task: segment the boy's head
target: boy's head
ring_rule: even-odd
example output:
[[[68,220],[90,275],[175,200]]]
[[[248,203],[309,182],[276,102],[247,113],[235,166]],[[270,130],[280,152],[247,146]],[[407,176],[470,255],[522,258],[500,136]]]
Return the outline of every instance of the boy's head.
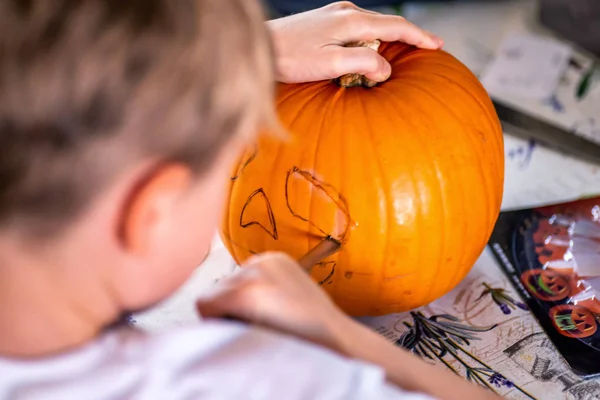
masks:
[[[179,286],[205,256],[219,219],[230,167],[242,146],[263,125],[275,122],[272,106],[273,78],[270,46],[260,6],[253,0],[0,0],[0,245],[2,278],[17,282],[21,273],[30,279],[55,278],[57,287],[87,294],[93,302],[95,293],[108,293],[123,309],[138,309],[160,300]]]

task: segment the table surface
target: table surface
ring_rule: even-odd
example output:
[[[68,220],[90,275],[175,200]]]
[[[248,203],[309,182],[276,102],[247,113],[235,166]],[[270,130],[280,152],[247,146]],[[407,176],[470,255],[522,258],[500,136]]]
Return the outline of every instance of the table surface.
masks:
[[[437,314],[450,314],[468,326],[497,326],[493,329],[475,334],[479,338],[441,360],[430,361],[455,370],[464,376],[467,372],[480,378],[499,393],[511,398],[576,399],[600,398],[600,381],[584,380],[572,373],[554,349],[532,315],[520,309],[513,310],[506,316],[488,295],[478,300],[483,288],[483,283],[512,292],[510,285],[486,248],[467,278],[452,292],[421,310],[422,314],[404,313],[360,320],[390,339],[397,341],[408,329],[405,323],[413,325]],[[402,14],[417,24],[442,36],[446,43],[446,49],[462,61],[476,74],[481,74],[505,34],[515,32],[531,32],[547,34],[535,21],[536,2],[532,0],[514,0],[488,3],[464,3],[429,5],[404,5]],[[509,132],[505,132],[506,179],[503,210],[514,209],[569,200],[600,193],[600,168],[544,148],[537,144],[512,137]],[[134,316],[135,323],[141,328],[156,331],[192,323],[199,320],[194,310],[194,300],[198,294],[234,271],[236,266],[219,239],[215,238],[209,257],[180,291],[162,304],[143,314]],[[535,103],[522,99],[504,99],[532,113],[566,127],[579,126],[582,134],[600,136],[600,85],[596,85],[582,102],[575,98],[575,90],[581,71],[569,69],[550,103]],[[585,54],[577,52],[574,57],[584,65],[591,63]],[[394,13],[397,9],[389,8],[381,11]]]

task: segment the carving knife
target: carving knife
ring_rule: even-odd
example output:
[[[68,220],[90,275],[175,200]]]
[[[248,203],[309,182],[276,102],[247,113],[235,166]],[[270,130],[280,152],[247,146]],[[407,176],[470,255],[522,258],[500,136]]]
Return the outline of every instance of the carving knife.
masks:
[[[341,246],[341,242],[334,238],[330,236],[323,239],[314,247],[306,253],[303,257],[298,260],[298,262],[303,269],[310,273],[314,265],[315,265],[327,257],[333,254],[338,251]]]
[[[595,164],[600,166],[600,144],[582,137],[558,126],[541,120],[516,109],[493,98],[493,103],[504,130],[506,134],[515,136],[527,140],[532,139],[547,147],[555,150]]]

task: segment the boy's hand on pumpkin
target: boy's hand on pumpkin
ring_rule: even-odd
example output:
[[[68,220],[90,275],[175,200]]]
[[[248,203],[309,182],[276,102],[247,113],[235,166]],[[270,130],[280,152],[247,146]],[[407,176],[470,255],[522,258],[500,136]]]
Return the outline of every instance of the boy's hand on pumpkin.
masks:
[[[362,41],[369,42],[377,39],[388,42],[400,41],[426,49],[439,49],[443,44],[442,40],[434,35],[421,29],[400,16],[386,15],[362,9],[349,2],[338,2],[310,11],[266,22],[272,34],[276,53],[277,79],[281,82],[290,83],[305,82],[332,79],[351,73],[361,74],[372,80],[379,82],[386,80],[392,71],[388,62],[374,50],[363,47],[343,47],[348,44]]]
[[[295,261],[286,255],[279,253],[268,253],[249,259],[240,272],[220,282],[200,298],[197,303],[197,309],[203,318],[216,318],[231,317],[305,339],[336,350],[339,346],[339,339],[336,333],[351,320],[339,310],[324,292]]]

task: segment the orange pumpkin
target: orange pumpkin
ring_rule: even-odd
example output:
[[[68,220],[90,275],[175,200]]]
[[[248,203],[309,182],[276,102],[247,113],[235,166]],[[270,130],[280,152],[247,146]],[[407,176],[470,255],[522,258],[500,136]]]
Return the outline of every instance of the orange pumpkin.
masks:
[[[484,248],[498,216],[502,198],[504,171],[504,156],[502,130],[489,96],[477,79],[463,64],[446,52],[423,50],[399,43],[383,43],[378,51],[392,64],[392,76],[374,87],[342,87],[335,81],[279,85],[277,107],[280,119],[292,136],[287,142],[263,136],[241,158],[232,175],[228,204],[221,230],[223,241],[236,261],[241,263],[252,254],[268,251],[283,251],[298,259],[327,235],[342,241],[341,250],[324,260],[311,271],[312,276],[345,312],[355,316],[379,315],[408,310],[431,302],[454,288],[467,274]]]

